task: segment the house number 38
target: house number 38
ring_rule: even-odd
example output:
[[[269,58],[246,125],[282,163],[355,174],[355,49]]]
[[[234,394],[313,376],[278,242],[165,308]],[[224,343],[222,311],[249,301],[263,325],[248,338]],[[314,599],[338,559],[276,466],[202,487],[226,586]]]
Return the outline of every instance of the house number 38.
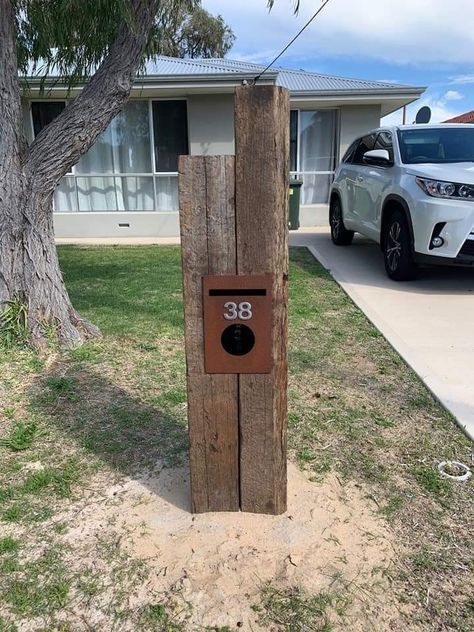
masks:
[[[238,318],[242,320],[248,320],[252,319],[252,305],[248,302],[244,302],[237,304],[233,302],[226,302],[223,307],[228,311],[224,313],[224,318],[227,320],[234,320]]]

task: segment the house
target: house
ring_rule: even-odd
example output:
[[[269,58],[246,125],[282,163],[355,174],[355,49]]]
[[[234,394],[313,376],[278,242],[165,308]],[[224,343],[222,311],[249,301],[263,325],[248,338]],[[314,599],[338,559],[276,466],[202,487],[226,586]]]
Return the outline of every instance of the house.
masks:
[[[159,57],[148,65],[146,73],[137,77],[129,102],[87,153],[61,182],[54,195],[55,227],[57,237],[119,237],[173,236],[179,234],[177,159],[180,154],[209,155],[234,153],[234,93],[236,86],[252,80],[265,68],[261,65],[224,59],[180,59]],[[290,91],[291,174],[303,177],[301,222],[304,227],[327,223],[328,193],[337,163],[355,137],[379,125],[382,117],[418,99],[425,89],[375,81],[352,79],[282,68],[272,68],[259,79],[259,83],[285,86]],[[44,93],[40,92],[41,80],[30,76],[26,82],[23,102],[25,123],[30,142],[65,106],[66,101],[76,95],[80,86],[69,91],[53,77],[47,78]]]
[[[458,123],[465,124],[473,124],[474,122],[474,110],[457,116],[452,118],[445,121],[443,121],[443,123],[447,123],[458,124]]]

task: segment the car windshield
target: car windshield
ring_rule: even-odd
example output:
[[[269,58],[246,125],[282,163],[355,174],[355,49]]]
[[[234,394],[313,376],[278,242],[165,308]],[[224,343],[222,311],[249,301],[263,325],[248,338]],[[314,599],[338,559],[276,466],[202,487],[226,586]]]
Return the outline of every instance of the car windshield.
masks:
[[[445,127],[443,128],[427,128],[402,130],[398,132],[402,162],[407,164],[426,163],[445,163],[474,162],[474,128],[453,128]]]

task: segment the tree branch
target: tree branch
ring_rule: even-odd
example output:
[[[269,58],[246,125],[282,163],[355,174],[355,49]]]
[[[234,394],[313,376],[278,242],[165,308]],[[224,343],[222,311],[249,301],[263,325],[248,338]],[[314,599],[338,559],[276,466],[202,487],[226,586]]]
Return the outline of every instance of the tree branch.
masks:
[[[59,116],[46,126],[30,146],[25,167],[26,176],[40,179],[42,191],[52,191],[59,181],[91,146],[111,121],[120,111],[128,98],[147,43],[150,31],[161,0],[131,0],[131,8],[134,18],[133,24],[123,23],[119,29],[116,39],[98,69],[85,85],[79,95],[71,101]]]

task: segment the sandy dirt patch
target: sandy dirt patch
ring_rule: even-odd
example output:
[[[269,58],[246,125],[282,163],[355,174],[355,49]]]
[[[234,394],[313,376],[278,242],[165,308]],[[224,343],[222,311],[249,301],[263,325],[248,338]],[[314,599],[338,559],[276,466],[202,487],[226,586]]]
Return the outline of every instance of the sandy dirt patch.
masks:
[[[322,483],[311,482],[293,465],[289,463],[289,492],[288,513],[278,517],[240,513],[215,513],[195,515],[190,514],[188,469],[163,470],[155,477],[124,481],[107,489],[108,501],[86,507],[81,513],[80,526],[68,532],[70,543],[86,540],[109,528],[125,534],[119,545],[135,557],[146,559],[152,570],[146,584],[130,600],[134,608],[150,601],[150,594],[166,596],[187,614],[189,630],[199,626],[228,626],[232,629],[263,630],[251,605],[258,605],[262,584],[270,580],[276,587],[299,586],[313,595],[325,590],[340,592],[351,601],[343,619],[336,623],[336,629],[389,631],[399,618],[399,612],[390,594],[386,573],[394,558],[393,537],[385,523],[375,515],[374,506],[356,485],[341,485],[336,476],[330,476]]]

